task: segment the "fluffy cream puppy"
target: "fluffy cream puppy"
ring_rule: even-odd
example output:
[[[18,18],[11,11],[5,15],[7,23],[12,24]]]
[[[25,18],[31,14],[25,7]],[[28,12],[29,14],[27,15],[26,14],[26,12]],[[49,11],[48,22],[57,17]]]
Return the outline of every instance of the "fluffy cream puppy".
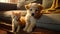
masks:
[[[34,27],[36,23],[37,19],[39,19],[42,14],[41,13],[42,8],[43,9],[42,5],[37,3],[31,3],[27,5],[25,5],[25,7],[27,11],[27,13],[25,17],[25,23],[26,21],[25,28],[22,30],[29,32],[31,32]]]

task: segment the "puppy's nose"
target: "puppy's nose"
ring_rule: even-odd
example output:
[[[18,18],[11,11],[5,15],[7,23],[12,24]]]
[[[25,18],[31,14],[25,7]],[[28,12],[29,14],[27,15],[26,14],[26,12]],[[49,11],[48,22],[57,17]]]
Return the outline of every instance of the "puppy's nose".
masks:
[[[34,13],[32,13],[32,16],[34,16]]]

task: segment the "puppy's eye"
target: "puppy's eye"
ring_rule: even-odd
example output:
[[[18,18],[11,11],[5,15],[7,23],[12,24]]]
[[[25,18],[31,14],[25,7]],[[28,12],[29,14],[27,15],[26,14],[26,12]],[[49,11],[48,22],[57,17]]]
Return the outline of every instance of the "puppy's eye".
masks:
[[[38,9],[34,10],[37,11],[38,11]]]
[[[29,10],[32,11],[32,9]]]

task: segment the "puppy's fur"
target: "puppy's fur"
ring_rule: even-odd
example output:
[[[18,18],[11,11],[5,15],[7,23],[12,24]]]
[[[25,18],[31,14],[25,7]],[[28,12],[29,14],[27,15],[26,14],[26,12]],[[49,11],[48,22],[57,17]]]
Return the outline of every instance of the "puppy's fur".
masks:
[[[35,25],[37,20],[41,17],[42,13],[41,15],[42,8],[43,9],[42,5],[41,5],[37,3],[31,3],[27,5],[25,5],[25,7],[27,11],[27,13],[25,17],[21,16],[18,17],[20,17],[19,20],[21,26],[21,24],[24,25],[26,26],[23,28],[24,31],[31,32]]]
[[[34,27],[36,23],[37,19],[39,19],[42,14],[40,13],[43,8],[42,5],[41,5],[37,3],[31,3],[27,5],[25,5],[25,7],[27,11],[27,15],[26,13],[25,20],[26,24],[24,29],[22,30],[29,32],[31,32]]]

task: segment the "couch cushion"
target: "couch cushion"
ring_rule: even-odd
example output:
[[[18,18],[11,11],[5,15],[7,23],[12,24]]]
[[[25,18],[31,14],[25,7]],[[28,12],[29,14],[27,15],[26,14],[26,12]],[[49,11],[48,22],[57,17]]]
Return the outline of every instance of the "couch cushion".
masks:
[[[44,23],[55,24],[60,24],[60,14],[43,14],[42,17],[37,21],[40,23]]]

